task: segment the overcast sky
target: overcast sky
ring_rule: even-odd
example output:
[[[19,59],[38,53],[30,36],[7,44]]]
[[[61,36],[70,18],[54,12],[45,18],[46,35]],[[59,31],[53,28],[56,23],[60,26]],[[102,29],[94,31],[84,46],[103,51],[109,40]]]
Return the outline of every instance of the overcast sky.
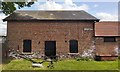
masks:
[[[72,0],[74,1],[70,0],[53,0],[49,1],[45,0],[38,0],[38,1],[34,3],[36,4],[31,5],[33,6],[29,8],[27,7],[20,9],[21,10],[84,10],[96,17],[100,19],[102,21],[117,21],[118,19],[118,0]],[[6,35],[6,26],[7,28],[6,24],[7,26],[6,22],[2,22],[2,19],[5,18],[5,15],[1,13],[0,14],[0,35]]]

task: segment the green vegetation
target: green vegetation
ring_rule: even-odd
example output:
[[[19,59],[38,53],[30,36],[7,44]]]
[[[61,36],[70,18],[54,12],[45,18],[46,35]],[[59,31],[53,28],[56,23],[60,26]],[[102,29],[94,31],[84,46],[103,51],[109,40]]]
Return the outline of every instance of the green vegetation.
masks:
[[[2,67],[1,63],[0,66],[0,72],[2,68]]]
[[[1,0],[0,1],[0,13],[1,11],[6,15],[13,13],[18,7],[20,9],[24,7],[31,7],[31,5],[33,5],[35,1],[36,0],[32,0],[32,2],[26,2],[25,0],[21,0],[24,2],[17,2],[19,1],[13,2],[1,2]],[[6,1],[7,1],[8,0],[6,0]]]
[[[11,60],[10,63],[6,64],[3,65],[3,70],[117,70],[118,68],[118,61],[78,61],[74,59],[69,59],[71,60],[66,59],[68,60],[63,60],[55,62],[54,63],[54,68],[51,69],[46,67],[49,65],[49,62],[44,62],[43,65],[45,67],[41,68],[34,68],[32,67],[32,63],[26,60]],[[38,61],[43,61],[41,60],[35,60]]]

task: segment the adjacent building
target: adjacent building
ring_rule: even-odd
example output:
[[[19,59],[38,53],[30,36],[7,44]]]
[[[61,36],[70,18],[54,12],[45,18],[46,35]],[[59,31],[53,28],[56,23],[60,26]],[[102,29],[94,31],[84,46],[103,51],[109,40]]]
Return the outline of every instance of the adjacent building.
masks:
[[[96,53],[97,58],[101,60],[115,60],[118,55],[118,50],[120,46],[120,43],[119,45],[120,41],[120,35],[119,31],[120,33],[119,29],[120,25],[119,26],[120,23],[119,22],[111,21],[104,21],[102,22],[96,22],[95,25],[95,39]]]

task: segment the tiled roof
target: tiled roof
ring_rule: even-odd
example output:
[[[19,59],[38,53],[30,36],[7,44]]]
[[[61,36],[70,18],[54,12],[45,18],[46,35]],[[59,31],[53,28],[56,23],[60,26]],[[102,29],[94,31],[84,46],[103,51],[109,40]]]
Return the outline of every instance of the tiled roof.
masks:
[[[95,36],[120,36],[120,32],[119,34],[120,30],[119,31],[120,24],[119,26],[120,23],[116,21],[117,22],[113,21],[115,22],[107,21],[108,22],[102,21],[104,22],[96,22],[95,25]]]
[[[29,11],[31,10],[23,11],[25,10],[21,11],[16,11],[12,14],[6,18],[5,17],[4,21],[13,20],[88,20],[99,21],[99,19],[97,19],[97,18],[82,10],[78,11],[66,11],[68,10],[62,11],[57,10],[55,11],[38,11],[40,10],[34,11]]]

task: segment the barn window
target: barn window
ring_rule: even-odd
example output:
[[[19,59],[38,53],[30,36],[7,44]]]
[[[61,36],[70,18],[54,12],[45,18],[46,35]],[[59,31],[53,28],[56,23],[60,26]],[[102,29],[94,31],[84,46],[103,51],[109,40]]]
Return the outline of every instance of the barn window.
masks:
[[[104,37],[104,42],[116,42],[116,38],[114,37]]]
[[[23,52],[31,52],[32,48],[31,50],[31,45],[32,41],[30,40],[23,40]]]
[[[76,40],[70,40],[69,43],[70,47],[69,45],[70,51],[70,53],[78,53],[78,41]]]

